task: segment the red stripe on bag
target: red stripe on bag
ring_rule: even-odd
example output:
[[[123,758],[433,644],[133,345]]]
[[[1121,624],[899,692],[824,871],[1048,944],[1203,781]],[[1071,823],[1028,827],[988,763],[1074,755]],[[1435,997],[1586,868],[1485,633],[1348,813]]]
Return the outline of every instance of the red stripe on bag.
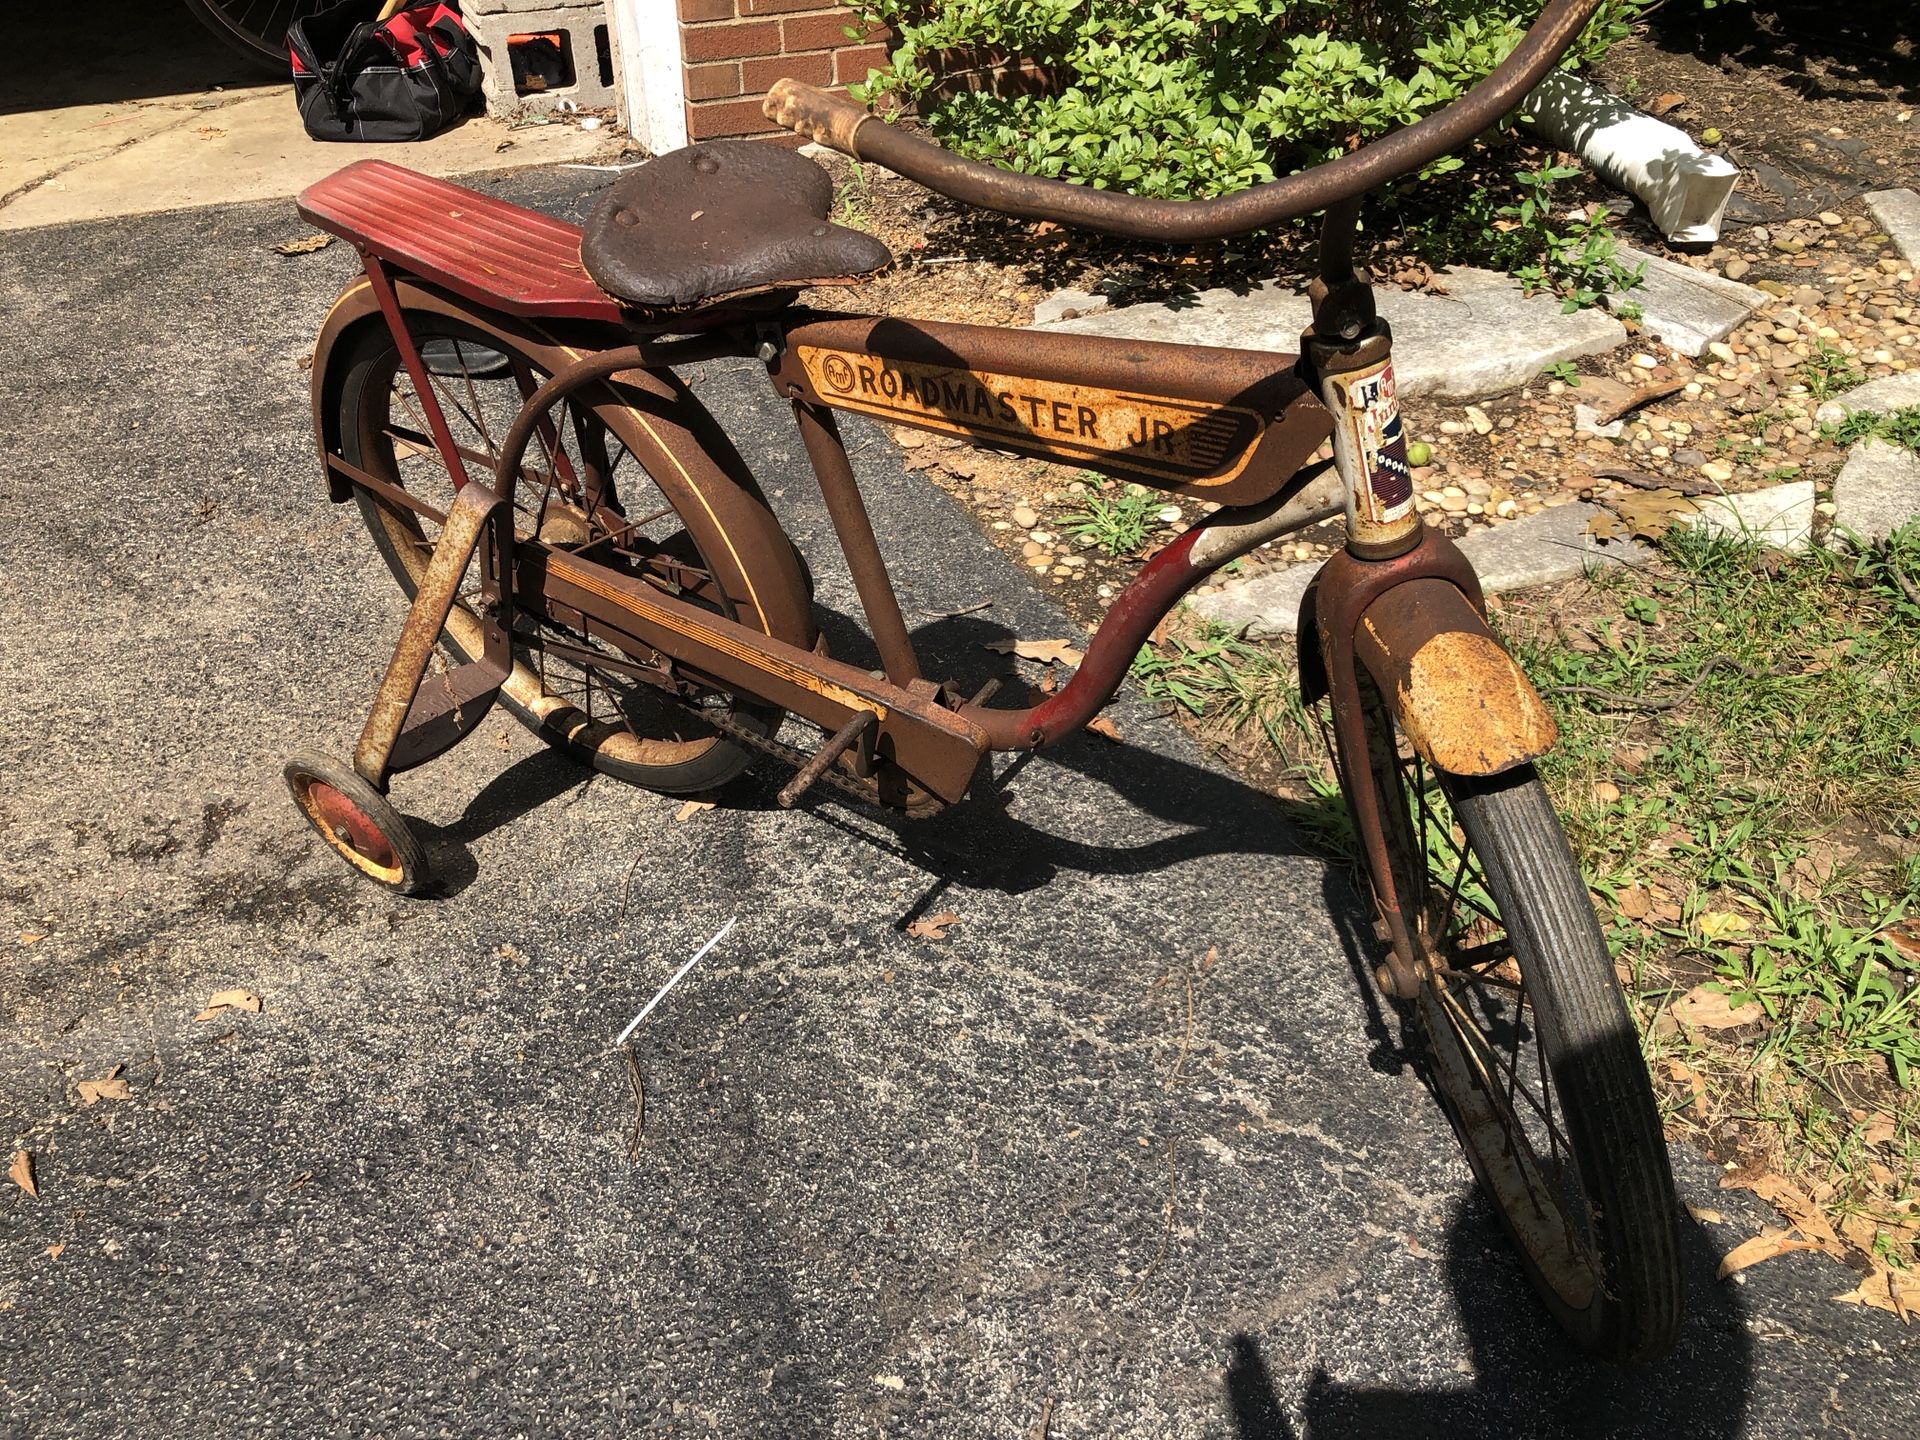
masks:
[[[434,32],[431,27],[444,18],[450,18],[457,27],[461,25],[460,13],[438,0],[435,3],[416,6],[400,12],[382,26],[380,34],[404,67],[415,68],[425,63],[424,46],[431,43],[436,54],[444,57],[451,49],[451,43],[442,35]]]

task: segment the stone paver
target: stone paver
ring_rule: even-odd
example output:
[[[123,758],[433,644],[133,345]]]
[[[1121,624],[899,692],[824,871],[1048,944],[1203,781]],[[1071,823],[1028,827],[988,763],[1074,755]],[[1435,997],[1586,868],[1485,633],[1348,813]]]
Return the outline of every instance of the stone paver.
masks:
[[[1105,311],[1110,308],[1110,298],[1105,295],[1070,287],[1053,293],[1035,307],[1033,323],[1038,326],[1049,325]]]
[[[1645,563],[1652,553],[1636,541],[1621,539],[1601,540],[1589,530],[1589,523],[1603,512],[1601,507],[1587,502],[1573,502],[1543,510],[1535,515],[1469,535],[1459,543],[1488,591],[1497,592],[1526,588],[1576,577],[1597,566]]]
[[[1741,494],[1702,497],[1696,501],[1697,513],[1680,516],[1680,523],[1705,529],[1712,534],[1744,539],[1769,548],[1791,551],[1803,551],[1810,545],[1815,501],[1813,481],[1791,482]]]
[[[1628,247],[1622,247],[1621,260],[1628,265],[1645,263],[1641,286],[1605,297],[1608,308],[1617,312],[1623,306],[1634,305],[1640,308],[1642,329],[1650,336],[1691,357],[1699,357],[1711,343],[1723,340],[1771,298],[1762,290]]]
[[[1903,256],[1910,260],[1920,259],[1920,195],[1911,189],[1899,188],[1867,193],[1864,198],[1869,211]]]
[[[1394,330],[1396,371],[1402,396],[1469,401],[1500,395],[1523,386],[1549,364],[1609,351],[1628,339],[1620,323],[1597,309],[1561,314],[1559,299],[1542,293],[1527,297],[1513,278],[1481,269],[1455,268],[1437,275],[1445,294],[1383,289],[1376,291],[1377,305]],[[1048,327],[1070,332],[1286,352],[1295,352],[1311,313],[1307,297],[1272,283],[1244,293],[1220,288],[1173,301],[1113,308]]]
[[[1190,608],[1200,615],[1256,639],[1297,633],[1300,602],[1319,565],[1316,561],[1269,568],[1244,581],[1231,582],[1214,593],[1197,596],[1189,602]]]
[[[1537,514],[1495,528],[1476,531],[1459,542],[1489,593],[1547,584],[1575,577],[1597,566],[1644,563],[1652,552],[1634,540],[1600,540],[1587,528],[1602,508],[1589,503],[1577,502],[1551,507]],[[1300,600],[1318,565],[1305,563],[1273,568],[1189,602],[1197,613],[1255,638],[1296,633]]]
[[[1879,413],[1887,413],[1920,404],[1920,371],[1889,376],[1858,387],[1835,399],[1822,404],[1816,412],[1816,420],[1824,424],[1838,424],[1852,411],[1863,410]]]
[[[1870,544],[1920,517],[1920,456],[1875,438],[1855,447],[1834,484],[1834,531],[1843,537],[1853,537]]]

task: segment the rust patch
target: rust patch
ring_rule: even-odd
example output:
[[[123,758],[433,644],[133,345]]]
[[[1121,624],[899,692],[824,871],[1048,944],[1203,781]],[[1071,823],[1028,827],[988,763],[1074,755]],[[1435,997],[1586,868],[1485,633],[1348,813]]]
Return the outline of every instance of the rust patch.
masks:
[[[1510,769],[1549,750],[1557,735],[1551,715],[1519,666],[1490,635],[1474,631],[1453,631],[1432,635],[1411,657],[1397,686],[1397,715],[1403,730],[1417,751],[1442,771],[1466,775],[1491,775]],[[1370,619],[1363,622],[1370,633],[1375,629]]]

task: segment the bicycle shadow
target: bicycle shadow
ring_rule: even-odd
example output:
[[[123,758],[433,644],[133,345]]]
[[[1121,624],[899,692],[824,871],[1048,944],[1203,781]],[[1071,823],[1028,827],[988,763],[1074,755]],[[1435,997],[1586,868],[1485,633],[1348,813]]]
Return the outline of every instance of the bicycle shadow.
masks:
[[[984,770],[966,800],[931,818],[917,820],[845,804],[829,792],[816,792],[801,803],[815,818],[927,872],[931,881],[894,920],[900,928],[936,910],[954,884],[1014,894],[1045,888],[1065,871],[1099,878],[1149,874],[1180,863],[1230,855],[1312,858],[1322,863],[1319,900],[1332,921],[1363,1005],[1370,1066],[1380,1073],[1400,1073],[1408,1061],[1369,974],[1386,953],[1371,933],[1371,907],[1350,866],[1339,864],[1352,831],[1338,800],[1289,800],[1263,792],[1223,770],[1164,753],[1151,745],[1079,735]],[[1013,629],[982,614],[941,617],[912,632],[927,673],[971,694],[990,679],[1002,681],[1001,702],[1010,704],[1029,689],[1011,655],[993,648],[1016,638]],[[1110,790],[1116,798],[1113,839],[1077,838],[1049,829],[1011,809],[1029,765],[1055,766]],[[857,664],[877,664],[877,657],[859,624],[834,610],[815,606],[835,655]],[[768,807],[780,781],[760,778],[739,781],[734,803]],[[1160,832],[1149,839],[1130,838],[1141,816]]]
[[[458,820],[443,826],[409,813],[403,816],[426,852],[432,877],[431,898],[446,899],[460,894],[478,878],[479,867],[470,847],[483,837],[521,819],[551,801],[590,782],[595,774],[556,750],[543,747],[490,779],[469,801]]]
[[[1244,1333],[1233,1336],[1225,1376],[1225,1400],[1237,1440],[1370,1440],[1471,1435],[1483,1440],[1687,1435],[1692,1440],[1741,1435],[1745,1426],[1755,1346],[1744,1322],[1738,1288],[1714,1279],[1719,1255],[1702,1226],[1682,1216],[1679,1249],[1688,1310],[1674,1351],[1648,1367],[1621,1367],[1585,1358],[1566,1342],[1534,1294],[1492,1209],[1475,1189],[1461,1205],[1449,1229],[1443,1261],[1469,1347],[1461,1384],[1401,1390],[1343,1380],[1317,1362],[1297,1407],[1302,1427],[1296,1432],[1257,1339]]]

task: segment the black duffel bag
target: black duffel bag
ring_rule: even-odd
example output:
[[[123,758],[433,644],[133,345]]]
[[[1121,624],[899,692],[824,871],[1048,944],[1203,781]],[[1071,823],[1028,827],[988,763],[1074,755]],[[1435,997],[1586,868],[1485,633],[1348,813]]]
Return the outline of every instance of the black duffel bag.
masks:
[[[481,77],[476,44],[455,3],[427,0],[379,21],[380,0],[350,0],[295,22],[288,30],[295,94],[306,131],[313,139],[329,141],[418,141],[439,132],[469,110],[480,91]]]

